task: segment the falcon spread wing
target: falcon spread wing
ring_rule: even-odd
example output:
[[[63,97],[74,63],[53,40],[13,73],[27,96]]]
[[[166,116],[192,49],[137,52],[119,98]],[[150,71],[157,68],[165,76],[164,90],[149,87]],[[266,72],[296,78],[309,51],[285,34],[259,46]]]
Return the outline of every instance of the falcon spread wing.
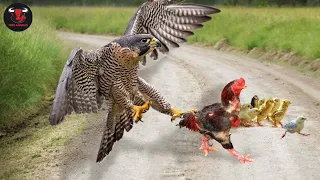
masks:
[[[125,35],[147,33],[151,34],[161,41],[162,45],[159,49],[162,53],[169,53],[169,47],[175,48],[180,46],[179,44],[187,41],[186,37],[193,35],[193,31],[203,27],[202,23],[212,20],[209,15],[221,12],[220,10],[212,7],[203,5],[195,4],[185,4],[181,3],[181,0],[148,0],[137,10],[135,14],[131,19],[129,23],[125,32]],[[155,49],[151,54],[154,60],[158,59],[158,53]],[[145,58],[142,63],[144,65],[147,63]]]
[[[77,48],[72,50],[70,56],[65,65],[59,80],[49,119],[51,125],[56,125],[60,123],[64,120],[65,116],[72,113],[73,111],[79,114],[82,113],[86,113],[97,112],[102,105],[103,97],[98,93],[97,88],[97,65],[98,61],[94,58],[94,53],[88,53],[84,54],[82,49]]]

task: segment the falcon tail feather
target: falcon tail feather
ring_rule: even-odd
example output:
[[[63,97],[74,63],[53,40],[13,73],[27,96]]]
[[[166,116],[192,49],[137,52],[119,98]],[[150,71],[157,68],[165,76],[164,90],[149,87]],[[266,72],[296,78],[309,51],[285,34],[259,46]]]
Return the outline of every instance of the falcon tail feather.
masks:
[[[109,112],[109,113],[106,118],[106,123],[101,141],[100,147],[98,153],[96,162],[101,162],[111,151],[115,142],[120,140],[123,136],[124,132],[125,129],[127,132],[131,130],[133,126],[133,114],[131,111],[125,110],[119,115],[113,114],[113,112]]]

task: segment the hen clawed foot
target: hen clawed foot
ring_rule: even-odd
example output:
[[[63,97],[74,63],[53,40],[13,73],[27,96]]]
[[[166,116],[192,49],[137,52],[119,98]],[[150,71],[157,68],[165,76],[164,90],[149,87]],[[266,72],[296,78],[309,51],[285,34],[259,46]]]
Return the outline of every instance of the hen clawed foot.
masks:
[[[145,111],[149,110],[151,103],[151,101],[147,101],[141,106],[135,106],[134,104],[133,109],[135,112],[133,120],[136,122],[141,121],[142,115],[142,113],[147,112]]]
[[[252,162],[255,160],[248,157],[251,155],[249,154],[245,156],[241,154],[238,152],[233,148],[234,149],[227,149],[229,153],[238,159],[242,164],[246,162]]]
[[[245,163],[246,162],[252,162],[255,160],[248,157],[252,154],[248,154],[245,156],[242,155],[240,158],[238,158],[241,164]]]
[[[202,144],[200,148],[199,149],[204,151],[206,157],[208,155],[209,151],[217,151],[215,152],[219,151],[217,148],[206,146]]]
[[[210,150],[211,151],[219,151],[217,148],[211,147],[208,145],[208,139],[204,136],[202,136],[202,144],[200,148],[199,149],[204,151],[205,152],[205,156],[207,156]]]

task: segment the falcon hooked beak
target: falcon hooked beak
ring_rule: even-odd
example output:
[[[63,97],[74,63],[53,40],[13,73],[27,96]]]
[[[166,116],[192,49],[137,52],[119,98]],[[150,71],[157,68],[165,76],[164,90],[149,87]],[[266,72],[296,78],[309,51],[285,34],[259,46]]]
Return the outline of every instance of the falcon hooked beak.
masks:
[[[153,37],[150,41],[149,46],[149,50],[144,54],[147,54],[151,52],[156,48],[161,47],[161,43],[158,39],[154,38]]]
[[[157,38],[153,37],[151,38],[145,38],[141,40],[141,43],[139,56],[142,57],[146,55],[154,50],[159,47],[161,47],[161,43]]]
[[[158,39],[154,38],[153,37],[150,43],[150,47],[153,48],[152,50],[156,47],[161,47],[161,43]]]

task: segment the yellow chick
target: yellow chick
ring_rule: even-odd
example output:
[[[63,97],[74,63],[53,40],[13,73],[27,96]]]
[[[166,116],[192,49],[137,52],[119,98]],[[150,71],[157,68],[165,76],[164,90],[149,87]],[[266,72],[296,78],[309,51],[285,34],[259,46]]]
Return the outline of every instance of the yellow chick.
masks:
[[[288,100],[284,100],[281,104],[278,110],[274,112],[271,116],[271,120],[273,121],[273,127],[277,127],[277,124],[280,124],[282,128],[283,126],[282,122],[281,122],[285,115],[289,106],[292,103]]]
[[[263,98],[259,100],[258,106],[259,110],[261,106],[264,105],[266,100],[264,99],[266,98]]]
[[[265,103],[266,104],[264,104],[259,108],[260,112],[257,117],[257,122],[259,126],[263,126],[262,125],[260,122],[267,117],[271,110],[272,110],[274,101],[273,100],[272,98],[268,98]]]
[[[251,108],[253,109],[249,109],[248,113],[251,119],[251,120],[255,119],[260,112],[258,108]]]
[[[278,98],[273,98],[274,102],[273,107],[267,118],[269,120],[271,115],[276,111],[279,109],[280,105],[280,99]]]
[[[242,106],[241,104],[241,109],[238,115],[238,116],[240,119],[240,124],[243,126],[247,127],[252,126],[251,121],[252,120],[249,114],[248,115],[249,109],[253,106],[250,104],[243,104]]]

